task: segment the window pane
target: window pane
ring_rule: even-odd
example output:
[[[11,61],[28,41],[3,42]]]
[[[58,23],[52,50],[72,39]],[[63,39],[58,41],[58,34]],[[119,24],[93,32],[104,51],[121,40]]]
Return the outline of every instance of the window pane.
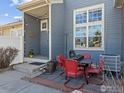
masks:
[[[75,36],[76,37],[86,37],[86,27],[76,27]]]
[[[102,20],[102,9],[98,9],[100,8],[93,10],[89,10],[89,22],[100,21]]]
[[[85,12],[81,13],[76,14],[76,24],[80,24],[88,22],[87,21],[87,13]]]
[[[76,45],[75,44],[76,48],[86,47],[86,27],[76,27],[75,36],[75,43]]]
[[[75,39],[75,47],[77,48],[81,48],[86,47],[86,37],[78,37],[76,38]]]
[[[101,47],[102,45],[102,31],[101,33],[102,26],[100,25],[92,25],[94,26],[89,26],[89,47]]]
[[[42,29],[46,29],[47,27],[47,23],[43,22],[45,23],[42,23]]]

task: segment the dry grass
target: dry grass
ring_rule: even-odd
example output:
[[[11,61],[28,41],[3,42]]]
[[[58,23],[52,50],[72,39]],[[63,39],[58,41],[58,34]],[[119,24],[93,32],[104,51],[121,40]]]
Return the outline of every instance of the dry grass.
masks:
[[[121,73],[124,79],[124,62],[121,67]]]

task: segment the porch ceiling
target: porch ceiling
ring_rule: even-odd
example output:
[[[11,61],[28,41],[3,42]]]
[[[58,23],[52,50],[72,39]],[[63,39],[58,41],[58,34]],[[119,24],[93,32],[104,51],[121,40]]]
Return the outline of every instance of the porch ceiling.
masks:
[[[36,17],[41,18],[42,16],[46,16],[44,17],[48,16],[49,9],[49,5],[52,4],[63,3],[63,0],[32,0],[28,2],[23,4],[19,5],[17,8],[23,12]]]
[[[49,2],[51,1],[47,0],[32,0],[32,1],[25,3],[17,7],[17,8],[23,12],[33,16],[41,19],[43,16],[48,16],[49,10]]]
[[[31,1],[18,6],[17,8],[22,11],[24,12],[29,11],[33,9],[35,9],[49,4],[49,0],[33,0]]]
[[[34,9],[31,10],[26,12],[28,14],[38,18],[41,19],[45,17],[48,17],[49,13],[49,6],[47,4],[46,6]]]

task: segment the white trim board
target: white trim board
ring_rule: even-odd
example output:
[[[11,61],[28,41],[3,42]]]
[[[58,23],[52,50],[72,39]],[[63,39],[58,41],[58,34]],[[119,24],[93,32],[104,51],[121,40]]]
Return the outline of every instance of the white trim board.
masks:
[[[51,34],[52,36],[51,31],[52,31],[51,28],[52,23],[51,22],[51,4],[49,4],[49,60],[53,59],[52,58],[52,41]]]
[[[51,0],[52,4],[61,3],[63,3],[63,0]]]

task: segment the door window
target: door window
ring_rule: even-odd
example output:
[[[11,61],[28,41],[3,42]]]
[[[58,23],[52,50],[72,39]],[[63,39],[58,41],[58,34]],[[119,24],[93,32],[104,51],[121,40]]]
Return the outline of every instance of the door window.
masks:
[[[48,31],[48,20],[47,19],[45,20],[41,20],[41,31]]]

